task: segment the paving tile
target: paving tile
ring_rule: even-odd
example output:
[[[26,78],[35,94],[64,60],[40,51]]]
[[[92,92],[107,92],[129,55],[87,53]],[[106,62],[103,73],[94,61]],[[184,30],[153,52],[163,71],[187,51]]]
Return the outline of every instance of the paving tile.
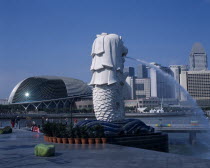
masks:
[[[123,146],[106,144],[94,145],[81,145],[59,144],[55,144],[56,152],[56,157],[45,158],[39,157],[34,156],[34,146],[39,143],[45,143],[41,134],[34,133],[23,130],[15,129],[14,133],[5,135],[0,135],[0,167],[6,168],[23,167],[28,167],[32,168],[39,167],[43,168],[48,167],[52,167],[54,168],[59,167],[90,168],[94,168],[98,167],[103,168],[140,168],[138,167],[145,168],[210,168],[210,160],[201,159],[179,155],[160,152],[128,147]]]

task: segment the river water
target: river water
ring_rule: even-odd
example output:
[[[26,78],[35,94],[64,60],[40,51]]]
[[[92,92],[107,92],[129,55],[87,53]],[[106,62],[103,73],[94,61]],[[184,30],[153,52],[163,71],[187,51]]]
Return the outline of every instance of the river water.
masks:
[[[200,158],[210,159],[210,138],[209,133],[197,133],[196,136],[197,140],[195,145],[190,145],[189,140],[189,134],[187,133],[169,133],[169,153],[179,154],[187,156],[192,156]],[[184,116],[181,116],[177,117],[145,117],[139,118],[147,124],[149,125],[152,124],[173,124],[186,124],[193,120],[194,121],[195,119],[188,116],[188,117]],[[35,121],[37,125],[41,125],[42,121],[41,119],[23,120],[24,119],[20,120],[20,127],[24,127],[32,121]],[[0,126],[4,126],[11,125],[9,120],[6,120],[0,119]],[[49,119],[49,121],[57,122],[61,122],[65,123],[66,121],[63,119]],[[69,117],[68,119],[68,123],[70,123],[71,119]],[[81,118],[77,120],[84,120],[84,118]]]

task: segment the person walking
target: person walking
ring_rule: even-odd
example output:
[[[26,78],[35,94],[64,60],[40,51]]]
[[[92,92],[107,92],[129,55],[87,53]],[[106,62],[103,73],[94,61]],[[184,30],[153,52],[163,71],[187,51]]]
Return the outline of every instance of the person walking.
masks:
[[[20,129],[20,117],[18,115],[15,120],[16,125],[17,126],[15,127]]]
[[[65,118],[65,125],[68,125],[68,118]]]
[[[32,133],[34,130],[35,125],[36,127],[36,122],[34,121],[32,121],[32,125],[31,129]]]
[[[15,119],[13,118],[12,117],[11,122],[12,128],[14,128],[15,124]]]

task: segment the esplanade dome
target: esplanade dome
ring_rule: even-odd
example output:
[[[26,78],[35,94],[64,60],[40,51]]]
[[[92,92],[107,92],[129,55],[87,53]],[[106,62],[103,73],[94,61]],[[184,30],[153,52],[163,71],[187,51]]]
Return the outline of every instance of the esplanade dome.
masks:
[[[55,76],[36,76],[34,77],[30,77],[20,82],[15,86],[10,95],[8,102],[11,103],[15,103],[32,102],[50,100],[55,99],[66,98],[71,97],[71,98],[75,97],[79,97],[92,96],[92,91],[90,87],[87,84],[80,80],[72,78]]]

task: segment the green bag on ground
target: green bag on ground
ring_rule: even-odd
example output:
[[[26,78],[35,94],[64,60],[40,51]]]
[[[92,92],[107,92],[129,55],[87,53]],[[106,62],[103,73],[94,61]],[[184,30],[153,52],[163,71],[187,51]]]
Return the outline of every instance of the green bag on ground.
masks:
[[[56,146],[52,145],[39,144],[35,146],[34,150],[34,154],[37,156],[45,157],[54,156],[55,154],[55,147]]]

